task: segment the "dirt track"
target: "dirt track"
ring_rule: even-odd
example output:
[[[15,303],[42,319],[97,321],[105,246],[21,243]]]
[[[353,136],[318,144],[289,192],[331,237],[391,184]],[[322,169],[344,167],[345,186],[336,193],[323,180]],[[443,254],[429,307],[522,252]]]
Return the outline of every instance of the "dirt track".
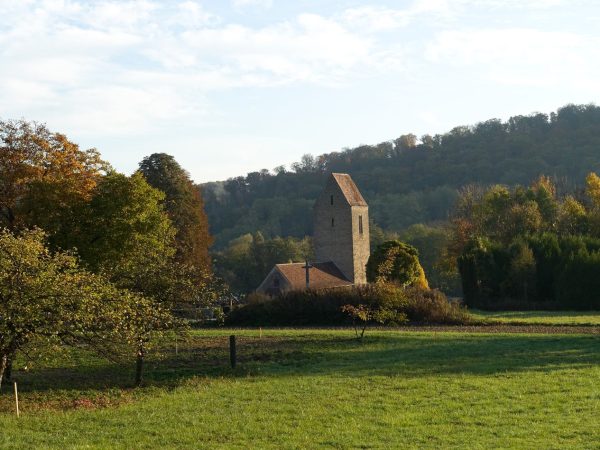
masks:
[[[412,331],[416,332],[423,331],[455,332],[490,333],[528,333],[551,334],[587,334],[600,335],[600,326],[555,325],[535,325],[503,324],[495,324],[493,325],[474,325],[470,326],[460,325],[454,325],[431,326],[423,325],[405,326],[394,329],[405,331]]]

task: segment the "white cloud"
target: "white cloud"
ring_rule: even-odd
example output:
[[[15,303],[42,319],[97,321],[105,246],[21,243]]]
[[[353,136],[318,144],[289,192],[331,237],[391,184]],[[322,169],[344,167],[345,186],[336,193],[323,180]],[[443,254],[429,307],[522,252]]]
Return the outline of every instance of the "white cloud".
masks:
[[[344,11],[341,16],[341,20],[350,28],[356,28],[363,31],[376,33],[383,31],[389,31],[408,26],[422,19],[424,23],[438,25],[458,20],[461,16],[467,16],[476,11],[517,10],[532,10],[555,7],[565,2],[565,0],[530,0],[526,1],[520,0],[414,0],[403,9],[369,5],[351,8]],[[591,0],[572,0],[582,2]]]
[[[455,22],[464,17],[472,16],[474,12],[492,12],[518,10],[518,11],[547,9],[566,4],[566,0],[414,0],[404,8],[393,8],[370,5],[350,8],[341,13],[341,20],[350,28],[356,28],[363,31],[375,33],[383,31],[389,31],[408,26],[417,22],[421,19],[425,24],[444,25],[450,22]],[[595,0],[571,0],[571,4],[575,2],[581,5],[591,3]]]
[[[572,83],[575,76],[579,83],[589,83],[591,88],[600,74],[600,64],[588,57],[599,44],[598,39],[587,38],[573,33],[514,28],[515,29],[501,29],[446,31],[439,33],[436,38],[426,49],[426,57],[432,62],[454,66],[481,73],[488,79],[504,84],[538,86],[558,86],[564,83]]]
[[[396,9],[373,6],[364,6],[345,10],[342,15],[342,21],[350,27],[369,32],[373,32],[388,31],[404,27],[412,23],[422,16],[429,16],[439,20],[447,19],[453,15],[453,11],[456,5],[453,5],[452,0],[416,0],[405,9]]]
[[[356,27],[365,30],[375,32],[394,29],[399,27],[406,26],[410,21],[410,15],[407,11],[395,10],[380,7],[364,6],[366,7],[352,8],[343,12],[343,20],[351,27]]]
[[[239,10],[248,7],[259,7],[267,9],[273,6],[273,0],[232,0],[233,7]]]
[[[542,9],[555,7],[567,3],[567,0],[491,0],[451,0],[463,4],[483,7],[488,8],[521,9]],[[577,2],[581,3],[581,0],[570,0],[573,2]],[[591,1],[589,0],[582,0],[584,1]]]
[[[319,82],[327,83],[346,75],[351,68],[369,62],[370,40],[354,35],[335,22],[317,15],[302,14],[294,22],[286,22],[258,29],[253,29],[238,25],[230,25],[220,28],[189,31],[184,34],[181,41],[184,45],[188,54],[202,55],[209,60],[218,60],[220,66],[239,74],[254,75],[256,80],[262,79],[273,84],[278,84],[296,81]],[[200,60],[194,64],[203,64]]]
[[[51,116],[58,115],[71,126],[91,131],[95,127],[107,132],[123,133],[136,127],[150,127],[153,120],[174,118],[204,110],[204,95],[212,90],[237,87],[282,85],[297,82],[328,84],[339,83],[358,69],[372,63],[371,44],[369,39],[350,32],[337,22],[314,14],[302,14],[290,20],[257,28],[233,24],[222,24],[221,19],[207,11],[196,1],[165,3],[147,0],[86,2],[71,0],[43,0],[29,3],[11,2],[2,5],[9,14],[0,18],[0,105],[4,105],[2,114],[36,117],[41,113]]]

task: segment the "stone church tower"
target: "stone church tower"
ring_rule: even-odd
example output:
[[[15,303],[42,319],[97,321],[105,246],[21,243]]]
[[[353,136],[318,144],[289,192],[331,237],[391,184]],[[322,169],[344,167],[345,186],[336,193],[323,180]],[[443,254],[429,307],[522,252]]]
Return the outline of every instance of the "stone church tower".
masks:
[[[366,266],[370,253],[368,206],[349,174],[332,173],[323,191],[317,200],[314,207],[314,243],[316,262],[333,262],[347,279],[354,284],[366,284]]]

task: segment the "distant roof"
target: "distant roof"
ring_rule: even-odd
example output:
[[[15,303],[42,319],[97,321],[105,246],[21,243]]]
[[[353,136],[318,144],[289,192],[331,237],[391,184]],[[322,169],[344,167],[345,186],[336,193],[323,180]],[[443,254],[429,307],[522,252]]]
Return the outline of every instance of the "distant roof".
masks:
[[[309,287],[315,289],[332,288],[342,286],[351,286],[352,284],[349,280],[345,278],[343,274],[333,262],[323,262],[319,263],[311,263],[312,267],[309,270]],[[278,264],[275,266],[290,283],[292,289],[304,289],[306,286],[306,274],[305,263],[290,263],[288,264]]]
[[[340,188],[350,206],[368,206],[366,202],[362,196],[356,185],[352,179],[349,174],[337,173],[332,173],[332,176]]]

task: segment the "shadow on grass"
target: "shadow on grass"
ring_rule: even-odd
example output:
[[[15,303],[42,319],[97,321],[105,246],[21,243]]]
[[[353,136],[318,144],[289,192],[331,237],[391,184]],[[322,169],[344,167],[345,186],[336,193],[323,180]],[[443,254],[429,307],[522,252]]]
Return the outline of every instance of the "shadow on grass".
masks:
[[[526,311],[494,311],[474,310],[470,310],[473,314],[490,317],[509,318],[521,318],[525,319],[530,318],[567,318],[578,317],[593,318],[600,317],[600,311],[546,311],[542,310]]]
[[[596,365],[600,365],[600,336],[506,335],[446,336],[440,337],[432,336],[405,336],[388,338],[374,337],[367,337],[364,343],[356,342],[341,350],[324,350],[314,363],[300,366],[295,369],[295,374],[301,373],[309,375],[332,374],[343,376],[401,376],[406,378],[419,377],[434,374],[459,374],[488,375],[527,371],[551,372],[556,370]]]
[[[399,376],[410,378],[434,374],[466,374],[485,375],[527,371],[552,371],[600,364],[600,337],[592,335],[469,335],[426,333],[421,334],[367,333],[363,342],[358,342],[348,329],[348,334],[340,333],[334,335],[322,334],[259,338],[241,337],[238,341],[238,367],[234,372],[229,366],[227,337],[194,338],[175,354],[173,348],[163,349],[163,358],[147,360],[144,386],[171,390],[193,377],[211,379],[257,375],[271,377],[326,375],[351,377],[370,376]],[[69,367],[41,368],[26,372],[16,369],[15,374],[21,393],[53,395],[51,391],[71,392],[75,396],[87,392],[103,393],[132,388],[134,360],[129,364],[113,364],[92,359],[86,365],[86,358],[80,358],[80,363]]]
[[[322,339],[314,340],[281,338],[277,337],[261,339],[238,337],[239,356],[236,370],[231,369],[229,359],[228,336],[203,338],[196,337],[180,344],[177,353],[173,344],[162,349],[145,359],[144,368],[143,387],[155,387],[170,389],[177,387],[185,380],[193,377],[216,378],[246,376],[251,375],[251,368],[261,363],[277,361],[283,365],[290,361],[305,359],[304,349],[318,341],[318,345],[329,347],[340,341],[347,342],[346,338]],[[132,357],[130,362],[116,363],[101,359],[96,356],[81,349],[71,349],[62,356],[55,357],[46,366],[39,362],[31,370],[24,370],[23,361],[19,361],[13,372],[13,380],[18,382],[20,393],[40,393],[52,391],[95,391],[100,393],[122,389],[134,389],[135,359]],[[0,393],[12,392],[12,387],[5,383]]]

